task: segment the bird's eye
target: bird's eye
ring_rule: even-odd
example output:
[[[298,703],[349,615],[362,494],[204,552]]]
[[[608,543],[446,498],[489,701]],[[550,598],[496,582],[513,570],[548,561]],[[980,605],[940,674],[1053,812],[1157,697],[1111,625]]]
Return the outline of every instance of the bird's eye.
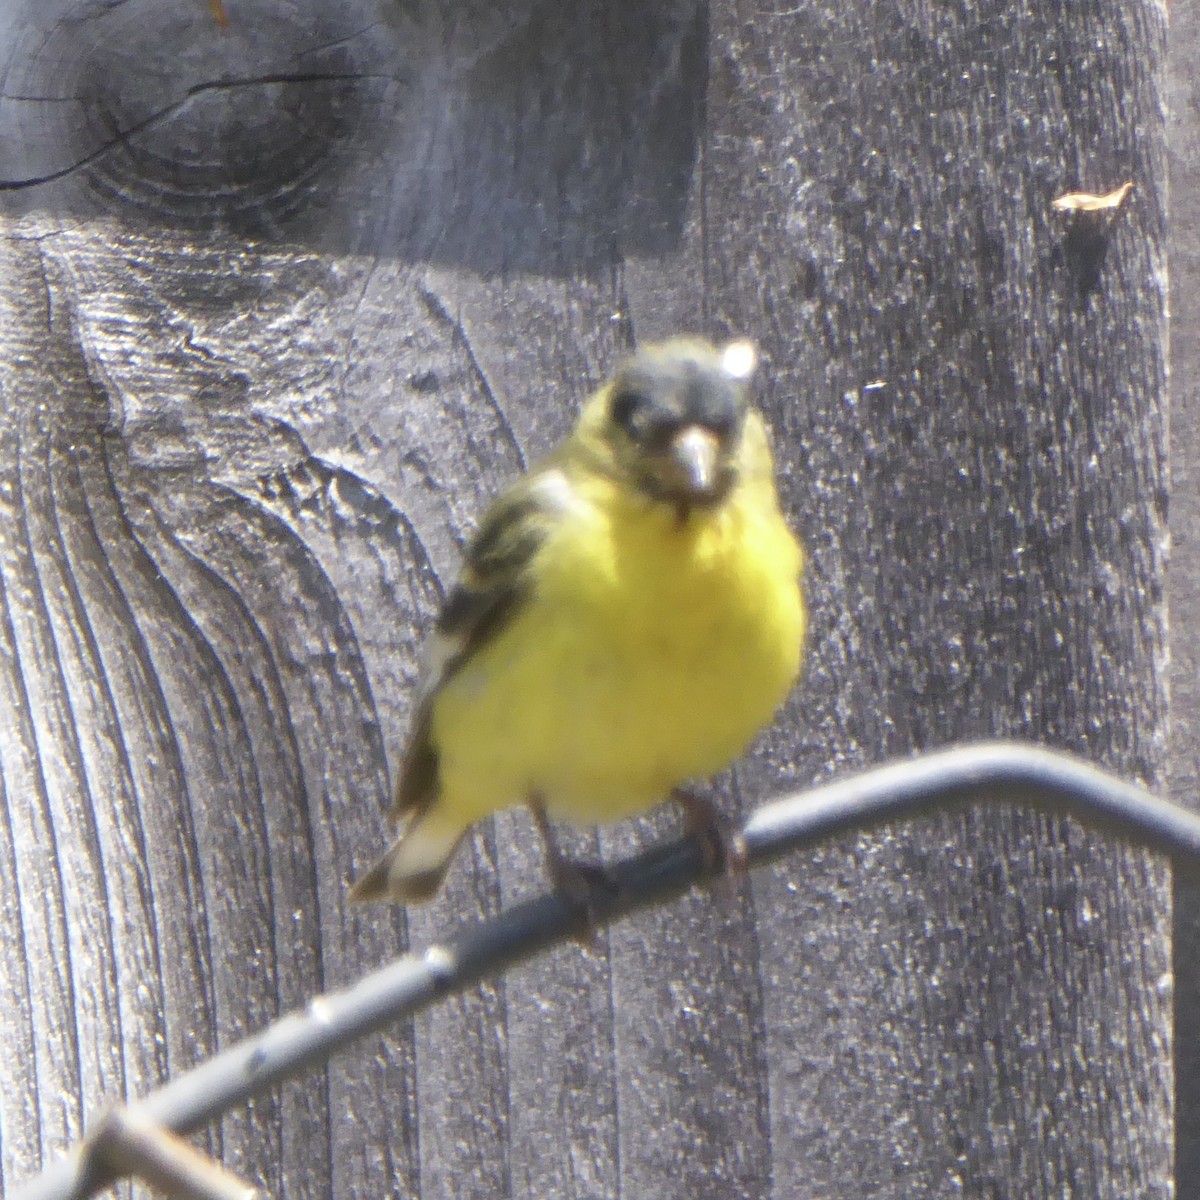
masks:
[[[630,390],[619,390],[614,395],[611,402],[610,414],[612,422],[621,428],[632,437],[638,436],[640,423],[635,418],[645,406],[645,400],[638,392]]]

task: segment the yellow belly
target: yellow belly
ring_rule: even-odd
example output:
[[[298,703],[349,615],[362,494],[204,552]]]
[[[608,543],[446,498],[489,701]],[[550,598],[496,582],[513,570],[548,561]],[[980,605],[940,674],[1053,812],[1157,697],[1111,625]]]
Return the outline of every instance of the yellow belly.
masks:
[[[695,512],[683,521],[667,507],[609,493],[571,515],[538,553],[535,593],[521,613],[449,681],[434,703],[432,737],[439,754],[442,811],[460,816],[465,823],[538,794],[556,818],[584,824],[613,820],[647,809],[685,780],[718,771],[738,755],[784,699],[799,669],[806,619],[799,583],[801,551],[778,513],[772,492],[766,487],[743,493],[712,513]]]

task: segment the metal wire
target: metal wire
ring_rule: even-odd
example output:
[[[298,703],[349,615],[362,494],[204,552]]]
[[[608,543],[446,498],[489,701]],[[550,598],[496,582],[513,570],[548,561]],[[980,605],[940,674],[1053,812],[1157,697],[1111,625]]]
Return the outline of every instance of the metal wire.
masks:
[[[1172,856],[1179,865],[1200,866],[1200,816],[1068,755],[1017,743],[985,743],[931,754],[875,769],[775,801],[755,811],[742,829],[750,865],[760,865],[836,834],[967,802],[1001,802],[1069,813],[1086,824],[1105,828]],[[304,1010],[287,1016],[123,1109],[128,1119],[182,1133],[193,1131],[249,1097],[328,1058],[336,1050],[483,978],[501,971],[578,932],[579,909],[554,894],[523,903],[485,923],[470,925],[442,944],[400,958],[344,990],[313,999]],[[701,843],[692,838],[644,852],[607,870],[612,886],[594,886],[591,917],[600,924],[679,894],[713,873]],[[84,1144],[12,1193],[12,1200],[81,1200],[114,1181],[114,1172],[99,1166]]]

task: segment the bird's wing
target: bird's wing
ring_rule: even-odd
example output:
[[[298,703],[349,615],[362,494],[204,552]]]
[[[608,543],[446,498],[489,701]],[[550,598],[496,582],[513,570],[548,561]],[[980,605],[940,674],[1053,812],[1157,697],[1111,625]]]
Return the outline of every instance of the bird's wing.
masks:
[[[495,637],[521,608],[532,587],[529,566],[556,521],[573,502],[571,483],[565,471],[553,462],[521,479],[491,505],[468,547],[460,574],[445,600],[434,629],[425,648],[425,661],[417,695],[417,709],[391,812],[393,819],[412,818],[436,798],[438,783],[438,755],[431,739],[431,716],[437,694],[459,667]]]

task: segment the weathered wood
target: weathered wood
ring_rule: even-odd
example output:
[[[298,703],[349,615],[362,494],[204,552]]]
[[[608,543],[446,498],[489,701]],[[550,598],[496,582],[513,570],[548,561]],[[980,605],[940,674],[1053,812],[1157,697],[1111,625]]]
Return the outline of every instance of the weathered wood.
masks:
[[[0,1187],[76,1136],[98,1103],[149,1084],[429,932],[539,887],[538,858],[523,814],[506,814],[472,841],[434,905],[402,914],[347,909],[344,883],[377,849],[423,633],[484,498],[565,432],[580,401],[629,342],[681,328],[755,336],[767,359],[761,397],[777,434],[785,503],[809,544],[814,627],[808,673],[774,730],[716,787],[737,805],[840,768],[980,734],[1017,733],[1077,749],[1136,778],[1158,782],[1164,767],[1164,11],[1156,4],[1019,5],[606,3],[230,5],[226,31],[205,5],[16,2],[0,18],[0,173],[7,177],[0,271],[0,1026],[13,1050],[0,1065]],[[278,1196],[669,1196],[1168,1195],[1171,1175],[1169,888],[1163,863],[1058,820],[977,812],[845,841],[716,897],[693,897],[485,986],[219,1126],[210,1148]],[[1128,177],[1137,188],[1102,238],[1049,209],[1061,191],[1104,191]],[[611,851],[669,819],[658,816],[578,841]]]
[[[1170,373],[1171,557],[1167,591],[1170,616],[1170,713],[1169,778],[1174,799],[1200,808],[1200,645],[1195,632],[1200,623],[1200,388],[1200,248],[1200,89],[1194,68],[1200,49],[1200,15],[1190,6],[1177,5],[1172,13],[1168,63],[1170,207]],[[1183,1197],[1200,1193],[1200,881],[1185,875],[1174,880],[1175,1085],[1176,1195]]]

